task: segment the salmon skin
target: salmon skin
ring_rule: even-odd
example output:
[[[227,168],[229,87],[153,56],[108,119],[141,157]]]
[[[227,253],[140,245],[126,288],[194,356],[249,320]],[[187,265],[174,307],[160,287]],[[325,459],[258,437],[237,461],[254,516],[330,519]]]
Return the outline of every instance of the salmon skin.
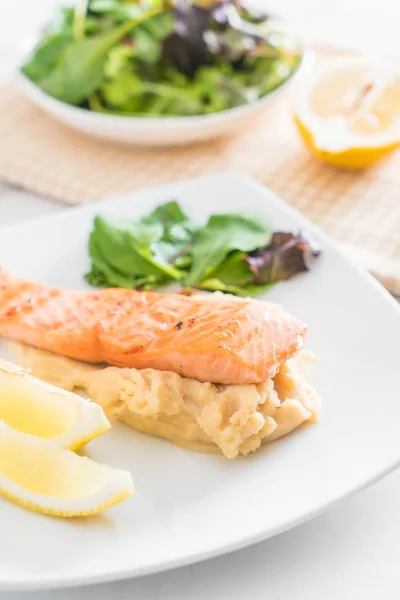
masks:
[[[249,384],[262,382],[275,375],[281,365],[302,348],[306,327],[302,322],[288,314],[278,305],[250,299],[238,299],[227,295],[191,296],[134,291],[123,289],[107,289],[99,291],[69,291],[23,280],[13,276],[0,268],[0,336],[21,342],[71,358],[92,363],[105,363],[119,367],[150,368],[175,372],[182,376],[205,382],[225,384]]]

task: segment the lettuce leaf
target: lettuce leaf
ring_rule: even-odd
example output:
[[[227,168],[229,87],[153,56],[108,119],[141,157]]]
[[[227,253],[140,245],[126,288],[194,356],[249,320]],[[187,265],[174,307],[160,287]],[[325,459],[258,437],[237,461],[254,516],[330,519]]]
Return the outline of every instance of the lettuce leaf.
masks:
[[[159,206],[147,215],[136,221],[127,219],[96,216],[89,239],[88,249],[92,264],[90,272],[85,275],[86,281],[95,287],[119,287],[142,290],[151,290],[173,283],[179,283],[182,287],[224,292],[241,296],[254,296],[261,293],[276,283],[307,270],[320,253],[320,249],[301,234],[289,232],[271,232],[269,221],[263,214],[248,211],[212,215],[203,227],[194,224],[176,201],[172,200]]]
[[[274,232],[269,243],[269,244],[250,253],[244,258],[253,275],[253,284],[269,284],[288,279],[299,273],[309,270],[313,262],[320,255],[321,250],[315,243],[308,240],[300,233],[297,235],[291,232],[281,232]]]
[[[257,213],[231,213],[212,215],[205,226],[197,233],[189,250],[192,260],[192,265],[185,282],[185,287],[192,287],[203,279],[212,277],[215,269],[221,265],[230,252],[237,250],[244,251],[250,251],[264,245],[270,236],[270,227],[268,219],[264,215]]]

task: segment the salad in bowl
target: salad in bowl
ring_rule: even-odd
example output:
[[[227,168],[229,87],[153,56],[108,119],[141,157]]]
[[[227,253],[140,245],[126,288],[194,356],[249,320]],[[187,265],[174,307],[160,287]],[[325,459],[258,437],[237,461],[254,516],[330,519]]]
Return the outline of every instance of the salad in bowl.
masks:
[[[273,92],[281,88],[298,70],[303,60],[302,48],[296,37],[286,31],[271,18],[246,8],[236,0],[207,1],[173,0],[150,0],[139,2],[124,0],[80,0],[75,6],[59,9],[53,20],[44,28],[41,39],[19,69],[22,88],[31,99],[54,116],[75,127],[103,137],[146,143],[179,143],[229,132],[261,108]]]

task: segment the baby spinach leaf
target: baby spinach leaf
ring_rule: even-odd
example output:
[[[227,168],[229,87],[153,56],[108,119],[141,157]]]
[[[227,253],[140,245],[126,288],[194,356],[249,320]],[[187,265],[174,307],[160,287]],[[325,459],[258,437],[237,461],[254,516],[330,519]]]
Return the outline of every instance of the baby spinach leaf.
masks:
[[[90,284],[97,287],[114,287],[133,288],[133,279],[131,276],[127,276],[113,268],[107,260],[102,254],[97,242],[95,233],[94,231],[90,234],[88,247],[89,253],[92,263],[92,268],[90,272],[85,275],[86,281]]]
[[[189,219],[176,201],[171,201],[159,206],[147,216],[143,218],[141,222],[146,224],[155,223],[163,224],[163,234],[160,240],[157,244],[153,244],[152,248],[156,255],[173,264],[177,268],[181,268],[181,264],[175,264],[175,260],[181,255],[182,251],[190,242],[197,228]]]
[[[75,41],[66,48],[54,70],[42,81],[42,86],[45,91],[54,97],[67,103],[75,105],[79,105],[92,93],[101,85],[104,75],[104,67],[106,58],[106,54],[103,50],[105,42],[108,36],[93,37]]]
[[[36,47],[34,52],[23,66],[21,70],[26,76],[36,83],[40,83],[55,67],[63,50],[72,42],[72,32],[60,32],[46,38]]]
[[[182,286],[245,296],[256,296],[276,283],[308,269],[320,252],[319,248],[300,234],[289,232],[275,232],[271,235],[268,219],[262,214],[247,211],[212,215],[202,228],[195,225],[174,199],[157,207],[147,215],[136,221],[119,218],[96,217],[89,241],[89,254],[92,261],[92,269],[85,277],[90,284],[99,287],[115,286],[141,290],[153,290],[177,280]]]
[[[194,287],[201,279],[209,278],[214,269],[220,265],[230,252],[234,250],[249,251],[264,245],[269,238],[270,232],[270,224],[263,214],[239,213],[228,213],[211,216],[206,225],[195,237],[189,251],[192,257],[192,265],[188,276],[185,281],[186,287]]]
[[[212,278],[220,280],[224,284],[229,285],[242,286],[251,283],[253,279],[253,274],[248,263],[246,261],[247,254],[245,252],[233,251],[228,256],[212,273]]]
[[[79,105],[99,87],[104,79],[104,69],[108,52],[119,40],[136,26],[153,15],[155,11],[144,12],[143,9],[138,17],[124,22],[109,33],[76,40],[66,47],[59,59],[55,68],[42,82],[43,89],[53,96],[67,103]]]
[[[54,69],[42,82],[42,88],[53,96],[70,104],[80,104],[101,85],[104,77],[104,67],[108,51],[128,31],[133,27],[133,22],[129,21],[109,33],[73,41],[62,53]]]
[[[143,223],[161,223],[166,229],[178,223],[189,223],[189,218],[182,210],[177,201],[172,200],[157,207],[140,221]]]
[[[159,239],[160,231],[155,232],[154,225],[144,228],[137,224],[129,223],[127,227],[120,227],[115,221],[101,217],[96,217],[94,223],[94,240],[101,254],[114,269],[128,276],[146,276],[151,275],[158,278],[169,279],[180,279],[181,273],[172,266],[154,260],[150,247],[151,242]]]

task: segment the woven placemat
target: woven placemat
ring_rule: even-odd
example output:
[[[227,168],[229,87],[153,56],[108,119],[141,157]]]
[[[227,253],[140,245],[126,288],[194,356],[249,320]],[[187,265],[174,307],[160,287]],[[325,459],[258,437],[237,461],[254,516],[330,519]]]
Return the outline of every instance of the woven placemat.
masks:
[[[111,144],[79,134],[54,121],[27,101],[12,82],[0,86],[0,180],[69,204],[76,204],[98,200],[108,196],[155,186],[207,173],[237,169],[253,175],[319,225],[359,261],[372,271],[392,293],[400,295],[400,152],[375,168],[363,172],[345,172],[323,165],[303,148],[293,124],[293,99],[287,94],[268,107],[264,114],[238,135],[184,148],[148,149]]]

